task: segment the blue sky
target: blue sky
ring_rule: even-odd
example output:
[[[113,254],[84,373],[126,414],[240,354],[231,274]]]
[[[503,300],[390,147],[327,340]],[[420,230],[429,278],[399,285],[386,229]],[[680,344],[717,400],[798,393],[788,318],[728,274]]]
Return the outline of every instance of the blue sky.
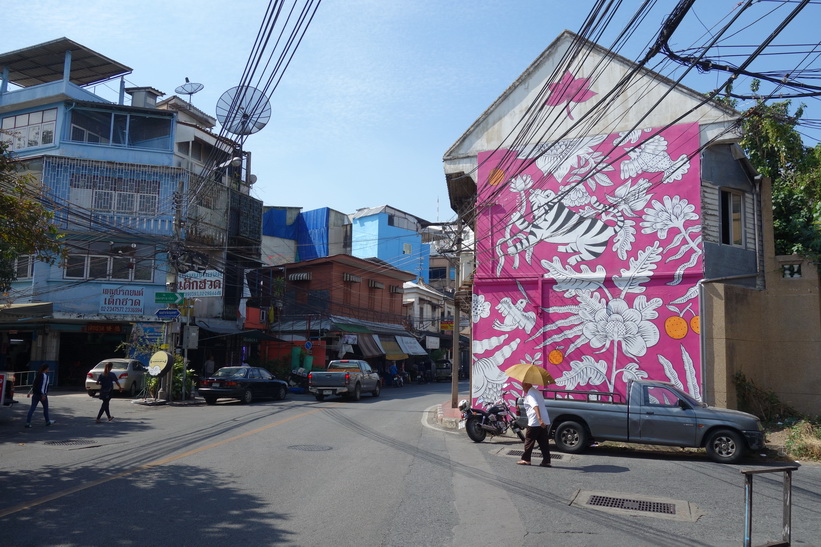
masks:
[[[490,105],[564,29],[578,30],[594,1],[563,2],[533,0],[324,0],[282,81],[271,97],[272,117],[266,128],[248,138],[244,147],[253,153],[253,170],[259,179],[252,192],[267,205],[299,206],[307,210],[326,206],[344,212],[387,204],[431,221],[448,221],[455,217],[449,206],[441,160],[444,153]],[[65,36],[130,67],[128,85],[151,86],[169,95],[187,78],[206,87],[192,99],[195,106],[213,116],[218,96],[239,83],[267,4],[261,1],[147,0],[138,3],[91,0],[7,0],[3,3],[4,25],[0,51],[11,51]],[[738,5],[738,0],[699,0],[687,25],[687,37],[695,37]],[[673,2],[664,1],[643,23],[644,32],[632,40],[635,51],[653,37]],[[799,30],[810,32],[819,15],[816,8],[791,26],[790,38],[794,41]],[[699,91],[707,91],[724,77],[711,73],[686,82]],[[115,82],[99,88],[98,93],[114,100]],[[780,8],[775,2],[762,2],[761,11]],[[614,31],[599,42],[607,47]],[[627,1],[630,13],[640,3]],[[754,31],[747,42],[762,35]],[[805,42],[818,39],[813,33]]]

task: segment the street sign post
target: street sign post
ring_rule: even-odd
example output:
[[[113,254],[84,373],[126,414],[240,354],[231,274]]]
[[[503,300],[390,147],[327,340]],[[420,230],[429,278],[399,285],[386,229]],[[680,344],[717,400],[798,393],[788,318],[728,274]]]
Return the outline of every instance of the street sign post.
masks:
[[[180,313],[179,309],[169,308],[158,309],[155,315],[159,320],[164,321],[170,321],[180,317]]]
[[[184,301],[185,293],[159,292],[155,293],[155,303],[160,304],[182,304]]]

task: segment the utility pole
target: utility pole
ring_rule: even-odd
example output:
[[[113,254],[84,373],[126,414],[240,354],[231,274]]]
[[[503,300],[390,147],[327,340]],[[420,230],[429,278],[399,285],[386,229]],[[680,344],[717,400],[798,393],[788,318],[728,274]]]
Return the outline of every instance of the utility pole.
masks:
[[[462,239],[462,217],[459,213],[457,222],[456,247],[456,286],[454,290],[454,315],[453,330],[452,353],[453,357],[452,362],[451,378],[452,382],[451,404],[452,408],[458,408],[458,388],[459,372],[461,368],[460,337],[460,333],[461,313],[458,293],[461,280],[461,261]]]

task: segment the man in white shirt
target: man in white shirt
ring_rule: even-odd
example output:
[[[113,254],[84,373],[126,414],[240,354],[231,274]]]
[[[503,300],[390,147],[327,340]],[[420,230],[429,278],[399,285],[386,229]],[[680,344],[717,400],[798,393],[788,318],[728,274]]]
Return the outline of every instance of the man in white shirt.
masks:
[[[522,382],[522,387],[525,395],[524,400],[528,421],[525,436],[524,449],[521,460],[516,463],[520,465],[531,465],[531,457],[534,446],[538,442],[543,458],[540,467],[551,467],[551,459],[549,447],[549,432],[550,421],[542,393],[531,384]]]

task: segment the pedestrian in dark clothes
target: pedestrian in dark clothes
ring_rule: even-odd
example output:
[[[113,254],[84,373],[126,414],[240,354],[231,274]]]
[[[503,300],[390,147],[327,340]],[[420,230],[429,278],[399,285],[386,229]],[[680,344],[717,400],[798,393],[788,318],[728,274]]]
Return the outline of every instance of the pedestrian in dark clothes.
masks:
[[[36,376],[31,391],[27,396],[33,399],[27,417],[25,428],[31,428],[31,422],[32,416],[38,404],[42,404],[44,416],[46,422],[46,426],[52,425],[55,421],[49,419],[48,408],[48,401],[47,396],[49,381],[49,364],[43,364],[40,368]]]
[[[110,413],[109,406],[110,400],[113,394],[113,385],[116,383],[118,390],[123,390],[115,373],[111,372],[112,364],[110,362],[105,365],[103,373],[98,377],[97,382],[101,387],[100,396],[102,403],[95,422],[100,423],[103,413],[105,413],[110,423],[113,419]]]

